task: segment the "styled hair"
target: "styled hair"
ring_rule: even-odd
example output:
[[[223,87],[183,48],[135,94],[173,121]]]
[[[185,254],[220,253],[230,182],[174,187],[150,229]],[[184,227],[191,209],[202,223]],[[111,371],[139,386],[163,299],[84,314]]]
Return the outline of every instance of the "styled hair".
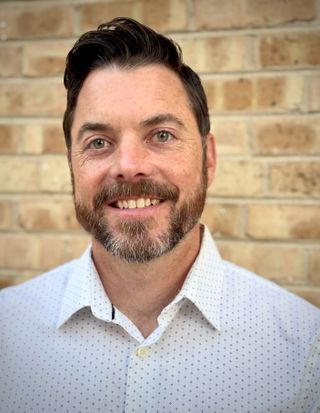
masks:
[[[206,137],[210,130],[210,124],[207,101],[199,76],[188,66],[183,63],[181,48],[172,40],[156,32],[150,28],[130,18],[119,17],[100,25],[97,30],[89,31],[81,36],[67,55],[64,77],[64,84],[67,90],[67,104],[63,120],[63,126],[67,150],[71,149],[71,129],[79,93],[88,74],[98,68],[113,66],[126,69],[144,66],[151,64],[161,64],[173,71],[182,81],[188,96],[191,108],[194,114],[204,146],[206,141]]]

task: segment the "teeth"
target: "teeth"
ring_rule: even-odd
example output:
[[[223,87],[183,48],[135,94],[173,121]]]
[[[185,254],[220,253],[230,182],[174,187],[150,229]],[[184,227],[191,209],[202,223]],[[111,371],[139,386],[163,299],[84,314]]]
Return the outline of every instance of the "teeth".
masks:
[[[161,201],[157,199],[152,199],[148,198],[144,199],[145,198],[140,198],[136,200],[120,200],[116,202],[116,206],[120,209],[129,209],[140,208],[144,208],[151,205],[158,205]]]

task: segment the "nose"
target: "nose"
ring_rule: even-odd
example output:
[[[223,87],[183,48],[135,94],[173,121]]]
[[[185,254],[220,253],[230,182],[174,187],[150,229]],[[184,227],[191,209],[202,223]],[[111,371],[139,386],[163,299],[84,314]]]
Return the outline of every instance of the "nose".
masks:
[[[127,136],[119,142],[112,157],[112,164],[110,170],[111,178],[119,180],[133,180],[139,178],[147,177],[151,174],[152,168],[151,164],[152,162],[151,156],[146,146],[146,143],[142,141],[136,136]]]

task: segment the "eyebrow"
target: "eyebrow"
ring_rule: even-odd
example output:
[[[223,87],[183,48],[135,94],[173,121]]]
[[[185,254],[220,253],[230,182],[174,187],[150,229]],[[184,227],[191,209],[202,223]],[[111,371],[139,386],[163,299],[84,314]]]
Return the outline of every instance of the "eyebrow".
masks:
[[[186,128],[183,122],[177,117],[169,113],[165,113],[163,114],[159,114],[145,120],[140,123],[142,127],[150,127],[155,126],[162,123],[166,123],[167,122],[172,123],[181,128],[186,129]]]
[[[143,127],[150,127],[158,125],[167,122],[172,123],[183,129],[186,129],[184,123],[177,117],[169,113],[162,113],[164,114],[159,114],[142,121],[140,124]],[[78,144],[82,140],[83,136],[86,132],[99,132],[106,133],[114,131],[113,127],[109,123],[93,122],[86,122],[80,127],[77,137]]]
[[[79,143],[82,139],[83,136],[85,132],[108,132],[113,131],[113,129],[111,125],[107,123],[93,122],[85,122],[80,128],[78,133],[77,136],[77,142]]]

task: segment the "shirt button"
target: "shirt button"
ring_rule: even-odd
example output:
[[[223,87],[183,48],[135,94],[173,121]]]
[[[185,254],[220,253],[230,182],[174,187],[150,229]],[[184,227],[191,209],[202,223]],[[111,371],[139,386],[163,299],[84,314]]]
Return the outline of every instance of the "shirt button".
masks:
[[[150,353],[150,349],[147,347],[139,347],[136,351],[136,355],[141,358],[143,358],[147,357]]]

